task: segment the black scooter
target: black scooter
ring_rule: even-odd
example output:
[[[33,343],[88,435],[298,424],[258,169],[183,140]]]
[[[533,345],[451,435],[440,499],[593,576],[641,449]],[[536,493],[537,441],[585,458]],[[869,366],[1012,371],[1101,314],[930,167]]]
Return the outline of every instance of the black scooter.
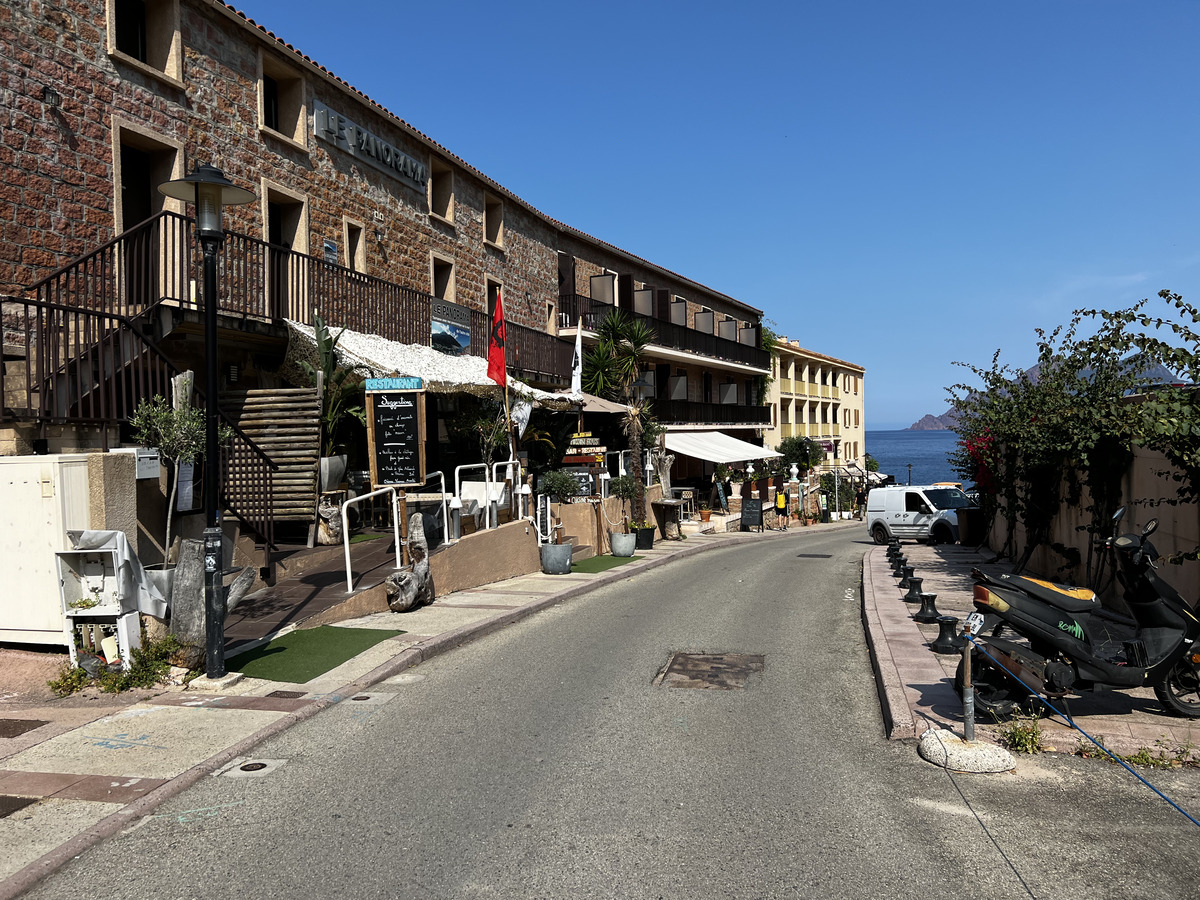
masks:
[[[1160,702],[1173,714],[1200,719],[1200,620],[1190,605],[1154,572],[1158,553],[1148,539],[1158,526],[1153,518],[1140,534],[1117,534],[1124,507],[1114,517],[1113,535],[1104,541],[1104,549],[1111,554],[1132,619],[1104,610],[1093,591],[1020,576],[990,577],[974,569],[973,604],[985,618],[979,631],[990,630],[990,636],[976,636],[991,659],[977,648],[971,657],[976,710],[1003,720],[1023,709],[1032,713],[1041,707],[1029,688],[1052,700],[1078,693],[1151,686]],[[955,680],[956,691],[962,697],[964,668],[961,662]],[[1028,643],[1001,638],[1007,628],[1026,639]],[[1024,682],[1028,689],[1012,678],[1010,672]]]

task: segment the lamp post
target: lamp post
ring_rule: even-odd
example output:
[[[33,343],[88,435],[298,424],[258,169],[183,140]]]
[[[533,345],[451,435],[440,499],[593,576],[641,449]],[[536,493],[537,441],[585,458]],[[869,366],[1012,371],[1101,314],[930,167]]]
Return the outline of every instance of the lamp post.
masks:
[[[912,485],[912,469],[913,467],[911,463],[907,464],[908,474],[908,485]]]
[[[221,678],[226,672],[224,654],[224,610],[222,534],[218,518],[220,468],[218,431],[219,427],[218,391],[216,283],[218,250],[225,237],[222,221],[222,205],[239,205],[251,202],[256,195],[233,184],[215,166],[198,163],[193,172],[186,177],[159,185],[160,193],[172,198],[196,205],[197,233],[204,255],[203,291],[205,338],[205,376],[206,426],[205,459],[205,583],[206,675],[210,678]]]

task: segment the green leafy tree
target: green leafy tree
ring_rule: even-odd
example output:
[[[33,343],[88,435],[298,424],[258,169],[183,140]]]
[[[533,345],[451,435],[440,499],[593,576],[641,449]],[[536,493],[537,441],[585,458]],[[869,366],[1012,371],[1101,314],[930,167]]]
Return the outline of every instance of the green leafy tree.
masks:
[[[790,468],[794,463],[798,469],[799,477],[803,477],[812,469],[824,460],[824,451],[819,444],[806,437],[791,436],[786,438],[774,449],[782,455],[778,460],[784,471],[790,473]]]
[[[160,394],[149,400],[141,400],[130,421],[134,439],[140,446],[156,449],[168,469],[169,491],[163,549],[164,559],[169,557],[172,545],[172,524],[178,489],[178,468],[181,463],[195,463],[204,457],[206,438],[205,411],[190,404],[175,408]],[[218,440],[223,446],[233,439],[233,431],[228,425],[221,425],[218,430]],[[217,485],[208,485],[207,490],[219,490]]]
[[[638,482],[633,505],[635,527],[646,523],[643,465],[644,434],[651,419],[651,407],[648,402],[634,395],[633,385],[639,376],[645,350],[655,338],[653,328],[621,311],[614,308],[597,327],[597,342],[585,352],[582,379],[584,390],[597,396],[625,404],[628,408],[622,419],[622,429],[628,440],[631,458],[631,474]]]

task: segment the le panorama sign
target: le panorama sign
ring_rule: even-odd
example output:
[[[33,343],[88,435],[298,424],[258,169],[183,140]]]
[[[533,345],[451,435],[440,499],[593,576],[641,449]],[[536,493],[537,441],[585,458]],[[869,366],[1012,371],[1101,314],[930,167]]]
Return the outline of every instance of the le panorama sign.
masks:
[[[379,137],[314,99],[313,105],[315,135],[353,156],[387,172],[420,191],[425,192],[428,174],[426,165],[414,159]]]

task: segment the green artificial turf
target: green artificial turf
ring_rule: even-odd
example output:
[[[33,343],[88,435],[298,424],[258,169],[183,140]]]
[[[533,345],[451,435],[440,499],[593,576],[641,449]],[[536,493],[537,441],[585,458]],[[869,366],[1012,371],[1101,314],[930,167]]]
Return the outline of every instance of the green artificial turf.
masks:
[[[303,683],[327,672],[387,638],[404,633],[403,630],[347,628],[326,625],[311,629],[297,630],[276,639],[264,646],[240,655],[229,661],[227,668],[251,677],[284,682]]]
[[[627,563],[644,558],[636,555],[631,557],[616,557],[608,555],[601,555],[592,557],[572,564],[572,573],[583,573],[590,574],[602,572]]]

